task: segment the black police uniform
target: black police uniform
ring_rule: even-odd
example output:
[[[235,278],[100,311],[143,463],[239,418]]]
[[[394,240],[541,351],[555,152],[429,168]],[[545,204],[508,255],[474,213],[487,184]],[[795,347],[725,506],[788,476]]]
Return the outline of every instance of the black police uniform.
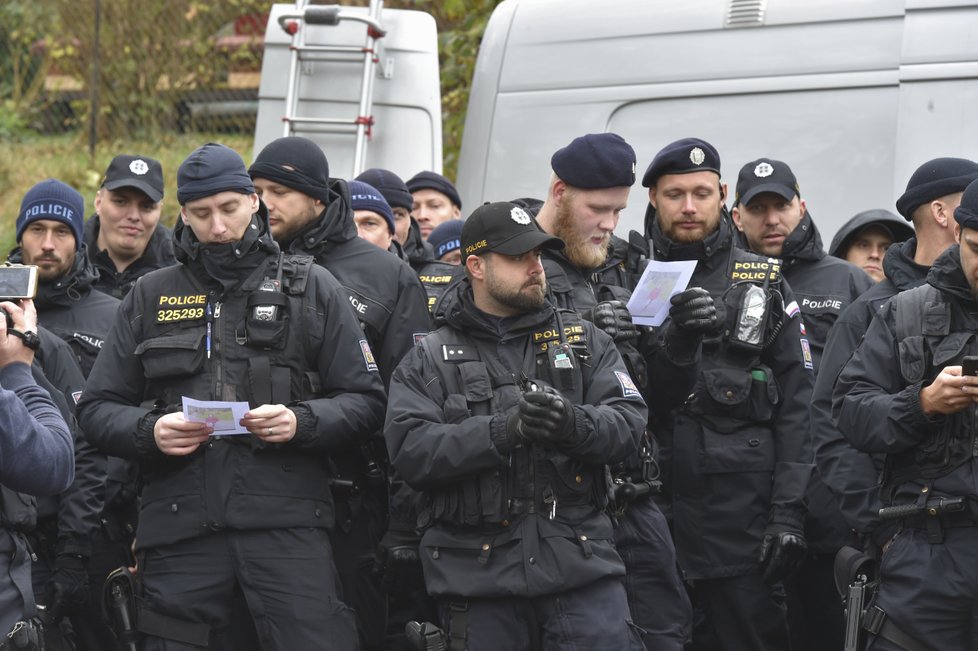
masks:
[[[805,536],[810,552],[796,574],[787,581],[790,631],[793,651],[842,648],[844,642],[844,615],[834,582],[833,565],[835,554],[841,547],[852,542],[845,522],[839,514],[836,501],[815,471],[805,496],[808,512],[805,524]],[[806,211],[799,223],[784,241],[782,251],[783,273],[797,300],[806,329],[810,360],[818,371],[823,348],[830,331],[841,312],[861,294],[874,285],[872,278],[859,268],[843,260],[827,255],[823,248],[820,234],[810,214]]]
[[[358,237],[350,201],[348,185],[344,180],[331,179],[329,191],[332,198],[321,217],[282,246],[285,250],[314,256],[317,263],[329,270],[344,287],[368,340],[385,386],[398,362],[431,327],[424,290],[412,268],[387,252]],[[343,477],[360,486],[356,495],[337,493],[337,526],[331,535],[346,599],[356,611],[366,642],[373,644],[384,630],[384,597],[375,566],[375,553],[387,526],[387,488],[382,476],[371,479],[375,472],[367,472],[363,453],[359,448],[334,453],[335,464]],[[369,448],[367,463],[386,466],[385,451],[378,435],[378,447]]]
[[[697,260],[690,285],[705,288],[726,311],[726,333],[704,339],[700,375],[692,395],[653,431],[660,444],[665,500],[669,509],[679,563],[686,579],[696,584],[696,593],[725,649],[784,649],[788,644],[782,604],[762,580],[757,557],[766,528],[772,526],[802,531],[804,490],[812,467],[804,452],[812,380],[811,365],[803,356],[807,342],[800,334],[801,322],[794,296],[781,276],[779,262],[735,248],[732,222],[724,209],[717,230],[694,244],[678,244],[663,235],[651,204],[645,218],[655,260]],[[737,332],[738,314],[743,294],[754,287],[763,288],[767,309],[762,350],[739,349],[730,339]]]
[[[622,506],[615,531],[615,542],[627,569],[625,584],[632,617],[636,624],[646,631],[645,644],[652,651],[680,650],[689,639],[692,615],[688,596],[677,569],[676,553],[665,517],[652,499],[645,497]],[[598,302],[616,300],[627,302],[638,276],[627,269],[628,245],[620,238],[612,236],[606,260],[596,269],[584,271],[574,265],[559,251],[545,250],[543,264],[552,301],[556,306],[580,312],[594,307]],[[664,356],[650,352],[651,339],[647,338],[641,344],[646,357],[633,345],[624,343],[617,346],[633,378],[642,389],[649,407],[656,413],[667,412],[687,397],[695,379],[696,364],[674,364]],[[635,471],[640,464],[637,457],[624,465]],[[634,476],[632,481],[641,481],[642,477]]]
[[[416,272],[421,270],[426,264],[435,260],[433,250],[430,244],[422,238],[419,225],[412,216],[410,219],[411,223],[406,241],[401,247],[401,249],[406,260]]]
[[[0,638],[5,639],[16,623],[34,617],[37,613],[31,574],[32,553],[25,535],[34,532],[37,515],[35,495],[53,495],[67,488],[73,477],[72,433],[66,419],[70,417],[66,402],[45,379],[36,362],[29,370],[24,364],[12,364],[0,370],[2,385],[0,395],[5,421],[4,428],[14,428],[0,436],[0,569]],[[32,640],[37,643],[36,631]],[[29,649],[40,647],[24,646]]]
[[[331,450],[360,442],[380,426],[384,398],[383,385],[344,291],[331,275],[303,257],[282,257],[268,230],[263,206],[239,242],[203,246],[182,222],[174,229],[180,265],[145,275],[122,303],[114,327],[92,372],[79,409],[81,422],[97,445],[109,453],[139,461],[143,484],[136,545],[145,597],[149,606],[177,619],[209,624],[212,646],[224,643],[230,620],[232,592],[237,584],[243,591],[263,648],[315,648],[328,638],[336,648],[356,648],[356,634],[352,614],[339,598],[327,532],[334,518],[326,456]],[[286,444],[265,444],[251,436],[214,437],[188,456],[165,456],[156,445],[153,430],[160,415],[180,409],[181,397],[289,405],[296,416],[296,436]],[[192,647],[153,637],[145,648],[183,649]],[[253,318],[262,305],[277,305],[278,317],[270,321]],[[259,289],[281,274],[284,294]]]
[[[948,415],[927,416],[920,406],[920,391],[947,366],[960,364],[964,356],[978,354],[974,332],[978,329],[978,305],[961,265],[957,244],[938,257],[928,275],[926,284],[895,297],[883,307],[838,379],[833,395],[833,414],[840,430],[855,447],[866,452],[887,454],[881,484],[881,498],[885,506],[919,507],[914,514],[902,519],[899,532],[885,545],[881,560],[879,589],[871,614],[878,607],[899,630],[932,649],[978,649],[978,554],[978,466],[974,455],[978,434],[973,407]],[[904,649],[878,636],[869,643],[874,651]],[[940,498],[962,498],[960,509],[941,509]]]
[[[115,297],[121,299],[132,289],[138,278],[154,270],[174,265],[177,261],[174,255],[171,230],[162,224],[158,223],[146,246],[144,253],[121,272],[117,270],[107,251],[99,249],[98,238],[100,227],[100,217],[95,213],[85,222],[83,236],[90,259],[98,271],[98,278],[94,285],[95,289]]]
[[[889,248],[883,262],[885,278],[859,297],[838,319],[830,334],[816,380],[810,413],[811,429],[816,462],[823,480],[837,498],[837,508],[851,530],[863,538],[872,538],[872,547],[879,549],[892,533],[892,528],[885,527],[878,532],[880,503],[878,491],[879,477],[882,470],[882,455],[869,455],[856,450],[833,424],[831,411],[832,393],[838,376],[861,341],[874,317],[892,296],[923,284],[930,268],[914,262],[917,244],[916,237]]]
[[[439,298],[443,295],[453,280],[464,273],[464,267],[439,261],[431,261],[422,266],[418,271],[419,279],[426,292],[429,311],[434,312],[434,307]]]
[[[100,605],[104,578],[115,568],[132,563],[130,548],[135,530],[136,496],[136,468],[133,462],[114,457],[105,460],[103,454],[102,471],[105,475],[104,500],[100,498],[102,513],[96,516],[102,524],[93,531],[88,546],[91,556],[88,562],[90,601],[80,605],[72,619],[73,634],[80,649],[118,649],[118,642],[102,621]],[[69,345],[74,353],[83,377],[87,377],[113,323],[120,300],[93,289],[99,274],[88,257],[86,244],[82,243],[71,269],[57,280],[39,283],[35,301],[39,322]],[[12,262],[22,262],[22,251],[18,248],[9,256]],[[75,388],[80,392],[83,380]]]
[[[610,338],[568,311],[559,316],[550,304],[508,320],[487,315],[475,308],[468,279],[462,279],[442,298],[447,321],[401,362],[392,381],[385,433],[393,464],[405,480],[429,499],[420,523],[427,526],[420,548],[428,592],[440,599],[448,634],[466,638],[468,650],[535,648],[528,635],[542,635],[544,648],[643,649],[635,633],[629,631],[626,597],[619,582],[625,568],[614,547],[612,524],[606,512],[605,466],[634,454],[648,414]],[[581,444],[564,453],[527,444],[508,450],[498,447],[508,412],[516,405],[520,394],[516,381],[521,376],[559,388],[575,406],[576,428],[587,433]],[[570,342],[578,358],[577,369],[564,376],[552,370],[547,350],[562,341]],[[441,341],[462,352],[458,364],[443,361]]]

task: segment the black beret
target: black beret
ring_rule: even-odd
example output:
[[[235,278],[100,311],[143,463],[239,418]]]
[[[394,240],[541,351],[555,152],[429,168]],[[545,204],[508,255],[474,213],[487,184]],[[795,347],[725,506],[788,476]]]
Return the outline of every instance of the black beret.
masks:
[[[978,178],[978,164],[970,160],[959,158],[945,157],[931,160],[920,166],[909,179],[906,190],[896,203],[897,211],[908,221],[912,220],[913,213],[919,206],[947,195],[963,191],[971,182]]]
[[[704,171],[711,171],[720,176],[720,158],[718,152],[709,142],[696,138],[686,138],[671,143],[658,152],[644,174],[642,181],[642,186],[651,188],[661,176],[668,174],[680,174]]]
[[[962,228],[968,228],[974,230],[978,230],[978,180],[970,183],[966,188],[963,193],[961,204],[955,210],[954,215],[955,219]]]
[[[551,160],[551,165],[555,174],[568,185],[584,189],[598,189],[627,186],[631,187],[635,183],[636,156],[632,147],[619,135],[613,133],[586,134],[574,139],[570,144],[554,153]]]
[[[445,195],[454,205],[460,209],[462,208],[461,200],[456,188],[446,177],[431,171],[421,171],[406,182],[408,189],[413,193],[425,189],[431,189],[439,192]]]

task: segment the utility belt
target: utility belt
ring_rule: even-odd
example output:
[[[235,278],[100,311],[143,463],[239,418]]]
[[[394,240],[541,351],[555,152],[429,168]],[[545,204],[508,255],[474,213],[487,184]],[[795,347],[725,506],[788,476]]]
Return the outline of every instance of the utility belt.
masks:
[[[27,620],[16,622],[9,633],[0,640],[0,651],[45,651],[44,638],[40,622],[35,617]]]
[[[927,531],[929,543],[938,544],[943,543],[945,530],[955,528],[978,527],[978,504],[972,499],[964,497],[941,497],[927,498],[927,492],[922,492],[920,498],[914,503],[895,506],[884,507],[879,510],[880,520],[900,520],[903,528]]]

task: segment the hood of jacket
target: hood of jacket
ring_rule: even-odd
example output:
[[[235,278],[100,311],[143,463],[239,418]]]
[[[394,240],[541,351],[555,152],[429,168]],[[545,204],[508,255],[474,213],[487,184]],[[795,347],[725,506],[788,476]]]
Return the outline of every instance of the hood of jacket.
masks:
[[[960,259],[960,248],[959,244],[954,244],[937,258],[927,274],[927,283],[975,307],[978,302],[964,272]]]
[[[883,260],[883,268],[886,278],[890,280],[899,292],[918,286],[928,275],[929,267],[916,263],[914,258],[918,241],[913,237],[905,241],[888,248]]]
[[[870,224],[879,224],[891,231],[895,239],[894,244],[914,237],[915,232],[911,225],[902,218],[894,215],[887,210],[877,209],[859,213],[849,220],[837,231],[830,244],[829,254],[838,257],[844,257],[842,251],[850,245],[849,239]]]
[[[314,255],[318,254],[334,245],[358,238],[358,231],[354,220],[348,184],[343,179],[330,179],[328,189],[331,200],[320,216],[286,242],[282,242],[282,249],[292,252],[301,251]]]

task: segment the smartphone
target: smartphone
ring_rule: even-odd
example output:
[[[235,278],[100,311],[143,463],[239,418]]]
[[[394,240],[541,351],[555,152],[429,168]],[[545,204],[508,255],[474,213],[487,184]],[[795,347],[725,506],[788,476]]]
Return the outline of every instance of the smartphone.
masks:
[[[962,361],[962,375],[978,376],[978,356],[965,356]]]
[[[0,300],[17,300],[35,297],[37,284],[37,266],[31,265],[6,265],[0,267]]]

